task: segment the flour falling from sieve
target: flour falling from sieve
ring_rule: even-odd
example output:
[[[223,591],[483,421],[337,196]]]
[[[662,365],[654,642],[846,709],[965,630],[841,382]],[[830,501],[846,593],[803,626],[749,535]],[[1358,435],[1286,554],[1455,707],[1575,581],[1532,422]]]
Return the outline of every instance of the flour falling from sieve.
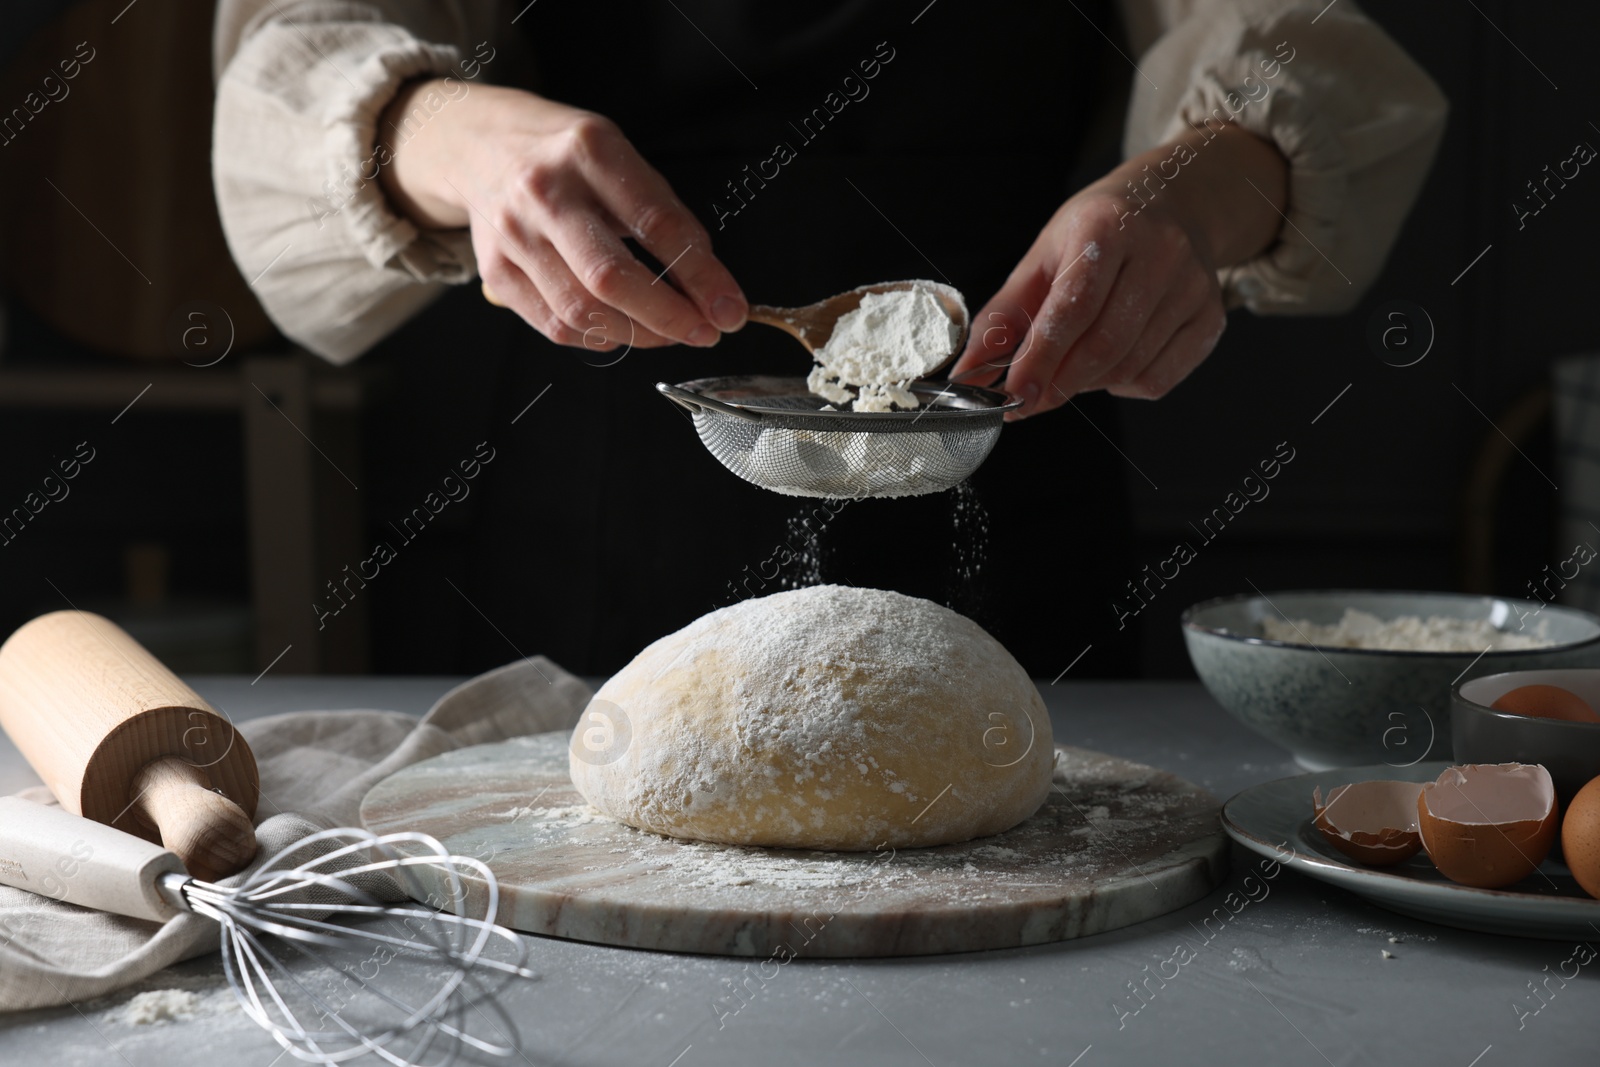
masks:
[[[958,290],[931,282],[917,282],[908,290],[864,294],[858,307],[839,318],[827,343],[813,353],[817,361],[807,380],[808,389],[832,403],[856,411],[883,411],[917,408],[921,403],[907,386],[940,366],[954,351],[962,332],[938,297],[942,295],[963,301]]]
[[[981,580],[987,560],[990,530],[990,516],[977,491],[969,481],[963,481],[948,492],[951,504],[952,566],[946,604],[953,610],[983,623],[986,614],[983,609],[984,584]]]
[[[819,509],[803,507],[787,518],[785,544],[789,549],[787,564],[779,573],[779,589],[794,589],[823,584],[820,536],[824,526],[815,522],[814,512]]]

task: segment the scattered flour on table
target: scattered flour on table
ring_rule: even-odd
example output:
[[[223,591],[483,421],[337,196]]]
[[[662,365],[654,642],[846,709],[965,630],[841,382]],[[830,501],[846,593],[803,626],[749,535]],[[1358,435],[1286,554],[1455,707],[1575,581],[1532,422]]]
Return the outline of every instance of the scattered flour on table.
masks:
[[[1125,870],[1134,856],[1149,860],[1148,844],[1180,826],[1210,822],[1212,808],[1189,791],[1146,791],[1146,783],[1120,783],[1109,792],[1085,782],[1068,782],[1058,777],[1058,784],[1040,814],[1003,834],[947,846],[856,853],[752,848],[664,838],[619,824],[610,850],[628,870],[647,869],[662,885],[698,893],[821,894],[828,900],[849,893],[905,891],[925,900],[974,901],[1004,894],[1010,888],[1066,889],[1071,883],[1090,883],[1103,869]],[[607,870],[606,864],[583,868],[592,872]]]
[[[1413,933],[1398,934],[1393,931],[1378,927],[1360,926],[1355,928],[1357,933],[1368,934],[1378,934],[1387,937],[1391,943],[1399,944],[1407,940],[1416,941],[1437,941],[1437,935]]]
[[[1241,947],[1234,947],[1231,951],[1231,957],[1226,962],[1230,969],[1237,972],[1263,970],[1273,970],[1259,951],[1253,948]]]
[[[136,1026],[156,1025],[195,1018],[201,1009],[202,998],[196,993],[181,989],[165,989],[143,992],[132,997],[123,1009],[122,1018],[125,1023]]]
[[[1555,643],[1544,636],[1544,623],[1540,624],[1537,636],[1501,632],[1485,619],[1462,619],[1435,615],[1424,619],[1417,616],[1402,616],[1387,620],[1356,609],[1346,609],[1338,624],[1324,625],[1304,620],[1262,619],[1262,636],[1270,640],[1338,648],[1479,653],[1488,650],[1528,649],[1548,646]]]
[[[908,290],[864,294],[859,307],[839,318],[827,343],[815,352],[817,363],[806,380],[809,390],[833,404],[857,411],[881,412],[918,407],[920,402],[907,386],[940,365],[953,353],[962,329],[949,315],[935,293],[961,294],[932,282],[918,284]]]
[[[754,886],[784,890],[848,888],[870,882],[881,886],[912,877],[906,870],[881,872],[877,869],[891,854],[801,853],[775,852],[697,842],[681,842],[668,870],[662,872],[669,881],[685,888],[724,888]],[[647,862],[653,857],[655,849],[640,850],[639,858]]]
[[[537,807],[533,806],[513,807],[500,813],[500,817],[512,820],[535,819],[552,826],[570,827],[609,820],[604,815],[587,803],[557,807]]]

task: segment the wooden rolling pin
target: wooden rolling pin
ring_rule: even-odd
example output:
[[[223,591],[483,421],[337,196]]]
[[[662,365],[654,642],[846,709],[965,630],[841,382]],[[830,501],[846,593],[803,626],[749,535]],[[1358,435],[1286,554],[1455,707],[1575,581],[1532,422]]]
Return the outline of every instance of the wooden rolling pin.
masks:
[[[178,856],[192,877],[210,882],[241,870],[255,856],[256,840],[252,820],[259,794],[259,776],[252,752],[232,724],[118,626],[101,616],[81,611],[60,611],[37,618],[18,629],[0,648],[0,725],[66,810],[160,844]]]

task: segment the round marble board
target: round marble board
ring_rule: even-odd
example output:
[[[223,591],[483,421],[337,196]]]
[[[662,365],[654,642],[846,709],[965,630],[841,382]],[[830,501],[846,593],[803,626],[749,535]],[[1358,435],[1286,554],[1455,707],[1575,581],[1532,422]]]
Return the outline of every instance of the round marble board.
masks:
[[[362,801],[361,821],[371,832],[421,831],[441,840],[453,853],[480,858],[495,873],[501,890],[499,922],[525,932],[626,947],[741,956],[869,957],[947,953],[1048,943],[1116,929],[1176,910],[1208,894],[1226,874],[1227,839],[1219,827],[1217,799],[1198,787],[1161,770],[1084,749],[1059,745],[1054,788],[1038,814],[1005,833],[956,845],[859,853],[736,847],[676,840],[633,829],[593,810],[570,784],[567,731],[460,749],[413,765],[378,783]],[[436,869],[418,866],[417,900],[448,907],[448,889]],[[484,915],[484,883],[472,881],[467,892],[466,914]]]

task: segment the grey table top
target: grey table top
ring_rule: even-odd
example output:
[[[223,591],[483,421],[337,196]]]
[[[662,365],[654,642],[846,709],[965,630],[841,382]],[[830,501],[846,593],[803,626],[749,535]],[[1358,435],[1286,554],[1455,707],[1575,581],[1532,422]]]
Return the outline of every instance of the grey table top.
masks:
[[[1257,866],[1257,857],[1235,848],[1233,872],[1210,898],[1161,919],[1081,940],[1026,949],[894,960],[791,961],[763,983],[750,960],[679,956],[532,938],[531,958],[542,979],[515,984],[503,999],[518,1024],[526,1063],[570,1065],[851,1064],[928,1065],[1041,1063],[1061,1067],[1113,1064],[1413,1064],[1488,1067],[1514,1063],[1592,1064],[1600,985],[1587,971],[1565,981],[1555,976],[1575,945],[1465,932],[1389,913],[1341,890],[1284,871],[1225,923],[1200,924]],[[295,1062],[235,1008],[216,956],[169,969],[125,993],[64,1008],[0,1016],[0,1064],[267,1067]],[[1169,769],[1226,797],[1247,786],[1298,772],[1286,754],[1229,718],[1195,683],[1067,683],[1042,685],[1059,739]],[[381,707],[421,714],[455,680],[439,678],[268,678],[256,682],[228,677],[190,679],[203,695],[238,718],[302,708]],[[124,1021],[125,1003],[138,990],[190,989],[204,998],[196,1017],[146,1026]],[[10,745],[0,738],[0,794],[36,782]],[[1169,981],[1151,977],[1181,944],[1191,956]],[[729,988],[738,981],[755,991],[735,1014]]]

